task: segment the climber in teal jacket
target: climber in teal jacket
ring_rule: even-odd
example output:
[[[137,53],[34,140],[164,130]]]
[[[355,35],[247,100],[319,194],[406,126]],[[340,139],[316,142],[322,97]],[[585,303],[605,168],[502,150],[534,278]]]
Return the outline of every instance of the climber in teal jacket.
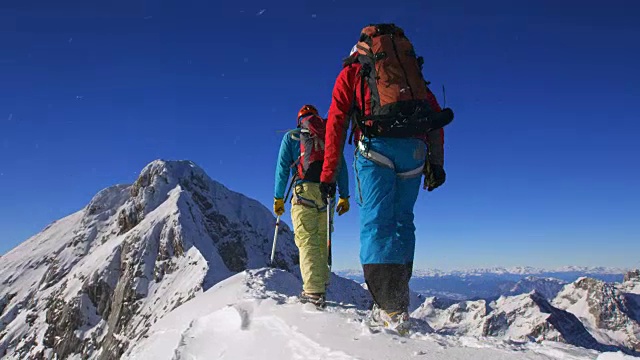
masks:
[[[316,181],[303,180],[297,179],[294,183],[291,200],[291,213],[295,243],[299,250],[299,260],[302,283],[302,292],[299,297],[300,301],[304,303],[310,302],[319,307],[323,307],[327,304],[325,294],[330,274],[328,258],[329,254],[327,207],[331,206],[329,212],[337,211],[339,216],[349,211],[349,195],[348,172],[343,158],[337,173],[337,183],[340,198],[337,204],[332,200],[328,206],[320,191],[319,175]],[[312,117],[319,118],[317,109],[312,105],[305,105],[298,113],[298,128],[290,131],[285,134],[282,140],[276,167],[274,201],[274,213],[280,217],[285,211],[285,201],[289,200],[284,198],[289,178],[296,176],[298,169],[297,164],[301,154],[301,122]],[[314,176],[308,178],[316,180]]]

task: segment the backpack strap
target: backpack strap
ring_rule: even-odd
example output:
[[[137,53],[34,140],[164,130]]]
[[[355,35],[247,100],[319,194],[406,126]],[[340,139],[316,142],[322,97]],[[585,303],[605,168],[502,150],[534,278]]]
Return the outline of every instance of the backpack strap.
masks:
[[[300,141],[300,129],[298,128],[299,129],[295,129],[291,131],[290,130],[290,135],[291,139],[296,141]]]
[[[354,133],[357,126],[357,120],[354,118],[358,115],[356,114],[357,110],[357,88],[354,88],[353,100],[352,101],[351,107],[348,114],[348,117],[351,124],[351,129],[348,141],[348,145],[352,145]]]
[[[366,107],[365,84],[365,77],[369,75],[370,75],[371,68],[370,68],[368,64],[363,65],[360,72],[361,78],[361,87],[360,85],[361,93],[361,115],[360,119],[364,119],[365,115]]]
[[[364,128],[362,122],[365,117],[366,106],[365,85],[365,77],[369,75],[370,70],[369,65],[363,63],[360,73],[361,80],[360,83],[360,87],[361,101],[359,114],[357,111],[358,110],[357,101],[357,86],[354,90],[354,94],[352,103],[352,107],[349,116],[352,121],[351,132],[349,138],[349,145],[353,144],[353,135],[356,128],[360,128],[364,132]]]
[[[355,117],[357,116],[357,89],[358,88],[354,87],[353,96],[350,109],[348,114],[348,118],[351,126],[348,142],[349,145],[352,145],[354,133],[357,126]],[[358,62],[358,56],[352,56],[345,60],[345,67],[350,66]]]
[[[343,68],[354,64],[358,62],[358,57],[356,56],[349,56],[343,60]]]

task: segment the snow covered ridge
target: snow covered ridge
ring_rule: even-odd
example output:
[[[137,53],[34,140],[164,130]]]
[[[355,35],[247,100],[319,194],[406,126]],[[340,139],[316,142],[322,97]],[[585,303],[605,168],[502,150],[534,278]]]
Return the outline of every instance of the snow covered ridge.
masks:
[[[190,161],[167,161],[157,160],[145,167],[134,184],[113,186],[98,193],[85,208],[51,224],[42,231],[3,256],[0,261],[0,357],[9,359],[52,358],[64,359],[72,356],[95,359],[115,359],[146,332],[152,324],[185,302],[232,275],[247,269],[264,267],[268,263],[275,220],[270,211],[258,202],[230,190],[208,177],[203,170]],[[278,243],[275,262],[283,269],[296,270],[298,256],[291,230],[284,224]]]
[[[331,281],[335,292],[329,298],[333,300],[324,312],[317,311],[312,305],[301,305],[295,300],[300,281],[289,273],[279,270],[258,269],[240,273],[222,282],[170,313],[151,327],[144,338],[126,351],[122,359],[141,360],[205,359],[230,359],[239,360],[272,359],[284,360],[303,359],[369,360],[389,359],[467,360],[472,359],[495,360],[625,360],[634,359],[619,352],[600,352],[551,341],[533,342],[516,342],[493,338],[480,338],[469,336],[452,336],[433,333],[429,326],[417,319],[417,331],[409,337],[400,337],[382,332],[375,332],[363,325],[362,320],[367,314],[362,303],[343,297],[356,289],[343,287],[345,283],[337,283],[334,277]],[[504,309],[513,308],[518,299],[505,300]],[[540,314],[531,310],[531,318]],[[529,318],[521,318],[521,322],[526,322]]]

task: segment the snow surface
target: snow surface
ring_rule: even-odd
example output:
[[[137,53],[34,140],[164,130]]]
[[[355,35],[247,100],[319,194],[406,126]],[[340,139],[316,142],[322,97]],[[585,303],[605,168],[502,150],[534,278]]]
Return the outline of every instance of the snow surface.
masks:
[[[631,360],[638,359],[635,357],[631,357],[633,356],[626,355],[620,352],[616,353],[605,353],[600,355],[597,359],[598,360]]]
[[[372,331],[361,323],[367,312],[357,305],[344,302],[338,297],[323,312],[310,305],[302,305],[294,298],[299,289],[299,279],[286,271],[270,269],[258,269],[242,272],[224,281],[179,307],[152,326],[147,337],[131,348],[122,358],[139,360],[204,359],[276,359],[280,360],[297,359],[425,359],[440,360],[485,359],[489,360],[516,359],[564,359],[575,360],[590,359],[619,360],[627,358],[619,354],[604,354],[555,342],[532,343],[519,343],[487,338],[444,336],[431,333],[418,322],[419,331],[408,337],[401,337],[392,333]],[[336,288],[336,294],[347,293]]]

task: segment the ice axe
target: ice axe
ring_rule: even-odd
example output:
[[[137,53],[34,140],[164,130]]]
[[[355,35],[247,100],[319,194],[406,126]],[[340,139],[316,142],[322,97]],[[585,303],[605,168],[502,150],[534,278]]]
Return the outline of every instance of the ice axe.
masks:
[[[274,261],[276,249],[277,238],[279,233],[280,221],[280,215],[278,215],[276,220],[274,238],[273,242],[271,255],[270,260],[270,264],[269,264],[272,268],[274,265]],[[284,199],[286,201],[289,197],[291,191],[297,177],[297,173],[296,175],[294,175],[288,188],[286,195]]]

